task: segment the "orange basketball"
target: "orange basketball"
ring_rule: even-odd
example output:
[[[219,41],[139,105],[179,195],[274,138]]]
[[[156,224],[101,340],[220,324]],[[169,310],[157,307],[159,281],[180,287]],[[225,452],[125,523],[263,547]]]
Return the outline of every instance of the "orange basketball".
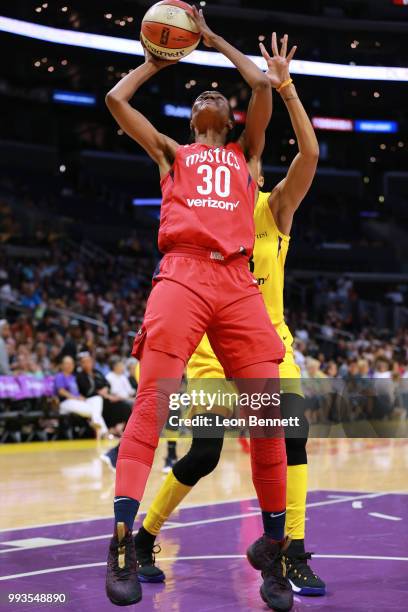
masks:
[[[162,0],[151,7],[146,13],[142,21],[141,34],[142,41],[146,48],[153,54],[159,58],[167,60],[177,60],[183,58],[194,50],[197,46],[200,40],[200,34],[192,18],[192,7],[188,4],[180,0]]]

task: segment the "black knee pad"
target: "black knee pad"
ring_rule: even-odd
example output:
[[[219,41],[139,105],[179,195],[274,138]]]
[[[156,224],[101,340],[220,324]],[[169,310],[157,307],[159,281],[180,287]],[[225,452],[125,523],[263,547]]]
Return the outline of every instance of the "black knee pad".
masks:
[[[287,461],[288,466],[307,464],[307,452],[306,450],[307,438],[286,438],[285,441],[286,445]]]
[[[211,473],[216,468],[221,454],[223,443],[223,437],[217,438],[193,438],[191,446],[187,454],[178,461],[173,467],[173,473],[178,481],[187,486],[193,486],[203,477]]]
[[[309,432],[309,423],[304,415],[305,409],[305,401],[303,397],[296,394],[288,393],[281,394],[281,408],[282,418],[298,417],[299,427],[291,427],[285,428],[285,437],[287,457],[287,461],[288,465],[293,465],[306,464],[307,460],[306,445]]]

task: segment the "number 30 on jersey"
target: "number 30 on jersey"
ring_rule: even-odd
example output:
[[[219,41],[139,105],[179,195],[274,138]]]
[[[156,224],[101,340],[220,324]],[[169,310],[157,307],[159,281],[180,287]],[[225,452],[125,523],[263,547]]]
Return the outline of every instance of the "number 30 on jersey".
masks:
[[[231,174],[229,168],[225,166],[218,166],[213,172],[213,168],[207,164],[202,164],[197,169],[197,173],[202,176],[203,183],[197,186],[197,192],[201,195],[209,195],[215,192],[220,197],[228,197],[230,193]]]

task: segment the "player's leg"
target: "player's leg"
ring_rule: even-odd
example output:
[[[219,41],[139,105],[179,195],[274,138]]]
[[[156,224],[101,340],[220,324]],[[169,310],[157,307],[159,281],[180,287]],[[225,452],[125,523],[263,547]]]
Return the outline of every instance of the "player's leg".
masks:
[[[141,362],[140,381],[135,405],[121,441],[117,466],[114,508],[115,514],[115,532],[110,546],[106,584],[108,598],[117,605],[128,605],[141,600],[141,590],[137,575],[136,559],[132,531],[134,520],[139,507],[151,468],[160,433],[167,419],[170,395],[178,391],[185,364],[201,339],[212,310],[202,298],[198,299],[195,293],[180,283],[162,280],[154,288],[149,298],[143,325],[136,339],[133,353]],[[189,267],[190,274],[193,263]]]
[[[283,541],[285,530],[286,498],[286,455],[283,429],[279,428],[249,426],[252,476],[262,512],[262,518],[265,534],[277,541]],[[256,363],[233,372],[241,393],[248,393],[255,397],[262,393],[271,397],[279,391],[278,364],[272,362]],[[274,409],[272,403],[254,411],[248,409],[248,414],[255,415],[259,418],[280,417],[279,409]],[[250,379],[249,385],[245,379]]]
[[[174,465],[172,470],[153,501],[140,529],[135,538],[139,577],[143,581],[156,582],[165,580],[164,574],[155,564],[155,540],[163,524],[200,479],[212,472],[218,463],[223,443],[224,430],[222,426],[215,427],[215,416],[229,416],[233,410],[230,401],[221,406],[214,407],[210,411],[207,403],[192,405],[189,411],[189,417],[205,415],[210,422],[207,426],[193,426],[192,431],[192,442],[188,453]],[[206,335],[204,335],[189,361],[187,367],[188,384],[187,391],[192,398],[194,393],[201,398],[201,392],[217,396],[219,391],[228,393],[236,392],[236,388],[225,380],[225,375],[222,367],[216,358]]]
[[[278,331],[281,338],[285,338],[286,352],[284,360],[279,366],[280,384],[282,390],[281,401],[282,416],[286,418],[297,417],[301,426],[295,431],[287,429],[285,438],[287,455],[287,499],[286,532],[291,537],[291,542],[285,554],[287,573],[295,593],[302,595],[325,595],[325,583],[316,575],[308,564],[311,555],[305,551],[305,523],[308,471],[306,446],[309,430],[309,424],[305,416],[305,401],[302,390],[300,369],[295,362],[292,345],[293,339],[288,327],[284,323]]]
[[[176,462],[151,504],[142,525],[135,537],[135,544],[139,577],[142,582],[161,582],[165,580],[165,576],[161,569],[155,565],[155,553],[160,551],[155,548],[155,542],[160,530],[169,517],[200,479],[211,473],[217,467],[223,444],[223,430],[217,426],[217,433],[213,437],[203,437],[204,433],[208,436],[208,431],[202,432],[200,428],[194,426],[192,443],[187,454]],[[210,414],[209,418],[213,420],[216,416]],[[211,429],[210,425],[207,429]]]
[[[223,308],[207,332],[212,346],[227,375],[233,378],[241,393],[255,394],[268,393],[271,399],[274,393],[279,392],[279,379],[278,364],[284,355],[284,347],[269,319],[261,296],[250,275],[243,272],[235,275],[236,284],[231,289],[231,295],[241,294],[243,298],[232,301]],[[272,435],[260,437],[251,436],[251,461],[253,480],[260,504],[265,534],[253,544],[248,551],[248,557],[253,566],[262,571],[263,581],[260,594],[270,607],[282,610],[290,610],[293,604],[293,593],[284,571],[282,556],[285,549],[284,527],[286,500],[286,453],[283,431]],[[275,417],[272,401],[264,412]]]
[[[312,554],[305,550],[305,518],[307,487],[307,476],[308,472],[306,448],[307,438],[286,438],[286,444],[288,465],[287,482],[287,514],[286,531],[291,539],[290,545],[285,553],[285,559],[288,577],[295,593],[301,595],[324,595],[326,591],[326,586],[324,582],[313,570],[309,564]],[[283,401],[292,403],[293,398],[282,396]],[[304,398],[299,398],[302,404]]]
[[[253,279],[247,270],[236,272],[235,286],[231,287],[231,294],[234,290],[243,296],[229,303],[220,311],[207,332],[212,347],[224,369],[227,376],[232,377],[240,392],[251,398],[264,393],[268,393],[271,401],[264,407],[264,412],[270,416],[280,416],[278,406],[272,407],[272,396],[279,393],[279,374],[278,363],[283,358],[285,351],[283,344],[272,325],[265,309],[262,297],[257,288],[253,286]],[[285,520],[284,515],[286,500],[286,454],[283,430],[276,431],[266,430],[271,434],[270,439],[261,440],[263,432],[258,429],[255,437],[251,435],[251,457],[254,485],[262,506],[266,503],[264,520],[269,522],[265,527],[265,533],[274,534],[274,539],[283,541]],[[266,513],[283,513],[282,518],[270,522]],[[248,414],[256,415],[249,405]]]
[[[306,552],[304,541],[308,470],[306,445],[308,436],[309,425],[305,415],[305,402],[301,388],[300,371],[294,360],[293,353],[289,344],[284,361],[280,366],[280,378],[282,391],[281,400],[282,415],[284,418],[297,417],[300,423],[299,433],[289,431],[286,436],[287,466],[287,499],[286,532],[291,538],[290,544],[285,553],[285,559],[288,577],[295,593],[302,595],[324,595],[326,587],[324,582],[316,575],[308,564],[312,554]]]
[[[285,535],[286,499],[286,476],[287,472],[285,442],[283,429],[272,427],[253,427],[249,427],[252,477],[260,506],[264,533],[247,549],[247,558],[254,568],[261,571],[263,580],[261,591],[262,598],[272,609],[290,610],[293,604],[293,593],[285,571],[283,557],[289,542]],[[244,367],[234,372],[234,377],[238,386],[248,393],[248,386],[245,382],[246,377],[252,381],[249,387],[251,394],[272,397],[279,392],[278,364],[273,362],[263,362]],[[275,418],[280,416],[280,411],[275,409],[272,405],[266,406],[257,413],[258,418]],[[266,381],[262,387],[261,381]]]
[[[137,575],[137,567],[136,556],[132,534],[133,523],[141,501],[152,464],[161,429],[164,425],[167,417],[170,393],[177,391],[184,369],[184,361],[178,357],[154,350],[145,344],[141,358],[141,379],[134,408],[121,441],[117,464],[114,506],[115,522],[115,532],[110,544],[106,582],[106,592],[111,602],[117,605],[128,605],[139,602],[142,595]]]

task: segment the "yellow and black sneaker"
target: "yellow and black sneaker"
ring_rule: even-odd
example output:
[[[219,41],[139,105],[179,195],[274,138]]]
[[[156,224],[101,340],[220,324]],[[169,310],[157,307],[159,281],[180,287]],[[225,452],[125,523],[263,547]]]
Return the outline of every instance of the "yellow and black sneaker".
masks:
[[[326,586],[319,576],[317,576],[308,564],[308,561],[312,558],[312,553],[306,552],[292,553],[289,549],[284,555],[287,571],[287,576],[295,594],[309,596],[321,596],[326,594]]]
[[[120,606],[124,606],[138,603],[142,598],[142,592],[140,583],[138,577],[136,555],[132,533],[122,521],[116,524],[116,534],[111,538],[107,563],[106,588],[106,593],[110,601],[114,604]]]
[[[272,539],[264,535],[250,546],[247,551],[247,559],[254,569],[260,570],[262,575],[263,581],[260,590],[261,597],[270,609],[281,612],[285,612],[291,610],[293,606],[293,594],[291,586],[286,574],[286,569],[283,555],[289,544],[289,539],[287,538],[281,542]]]

